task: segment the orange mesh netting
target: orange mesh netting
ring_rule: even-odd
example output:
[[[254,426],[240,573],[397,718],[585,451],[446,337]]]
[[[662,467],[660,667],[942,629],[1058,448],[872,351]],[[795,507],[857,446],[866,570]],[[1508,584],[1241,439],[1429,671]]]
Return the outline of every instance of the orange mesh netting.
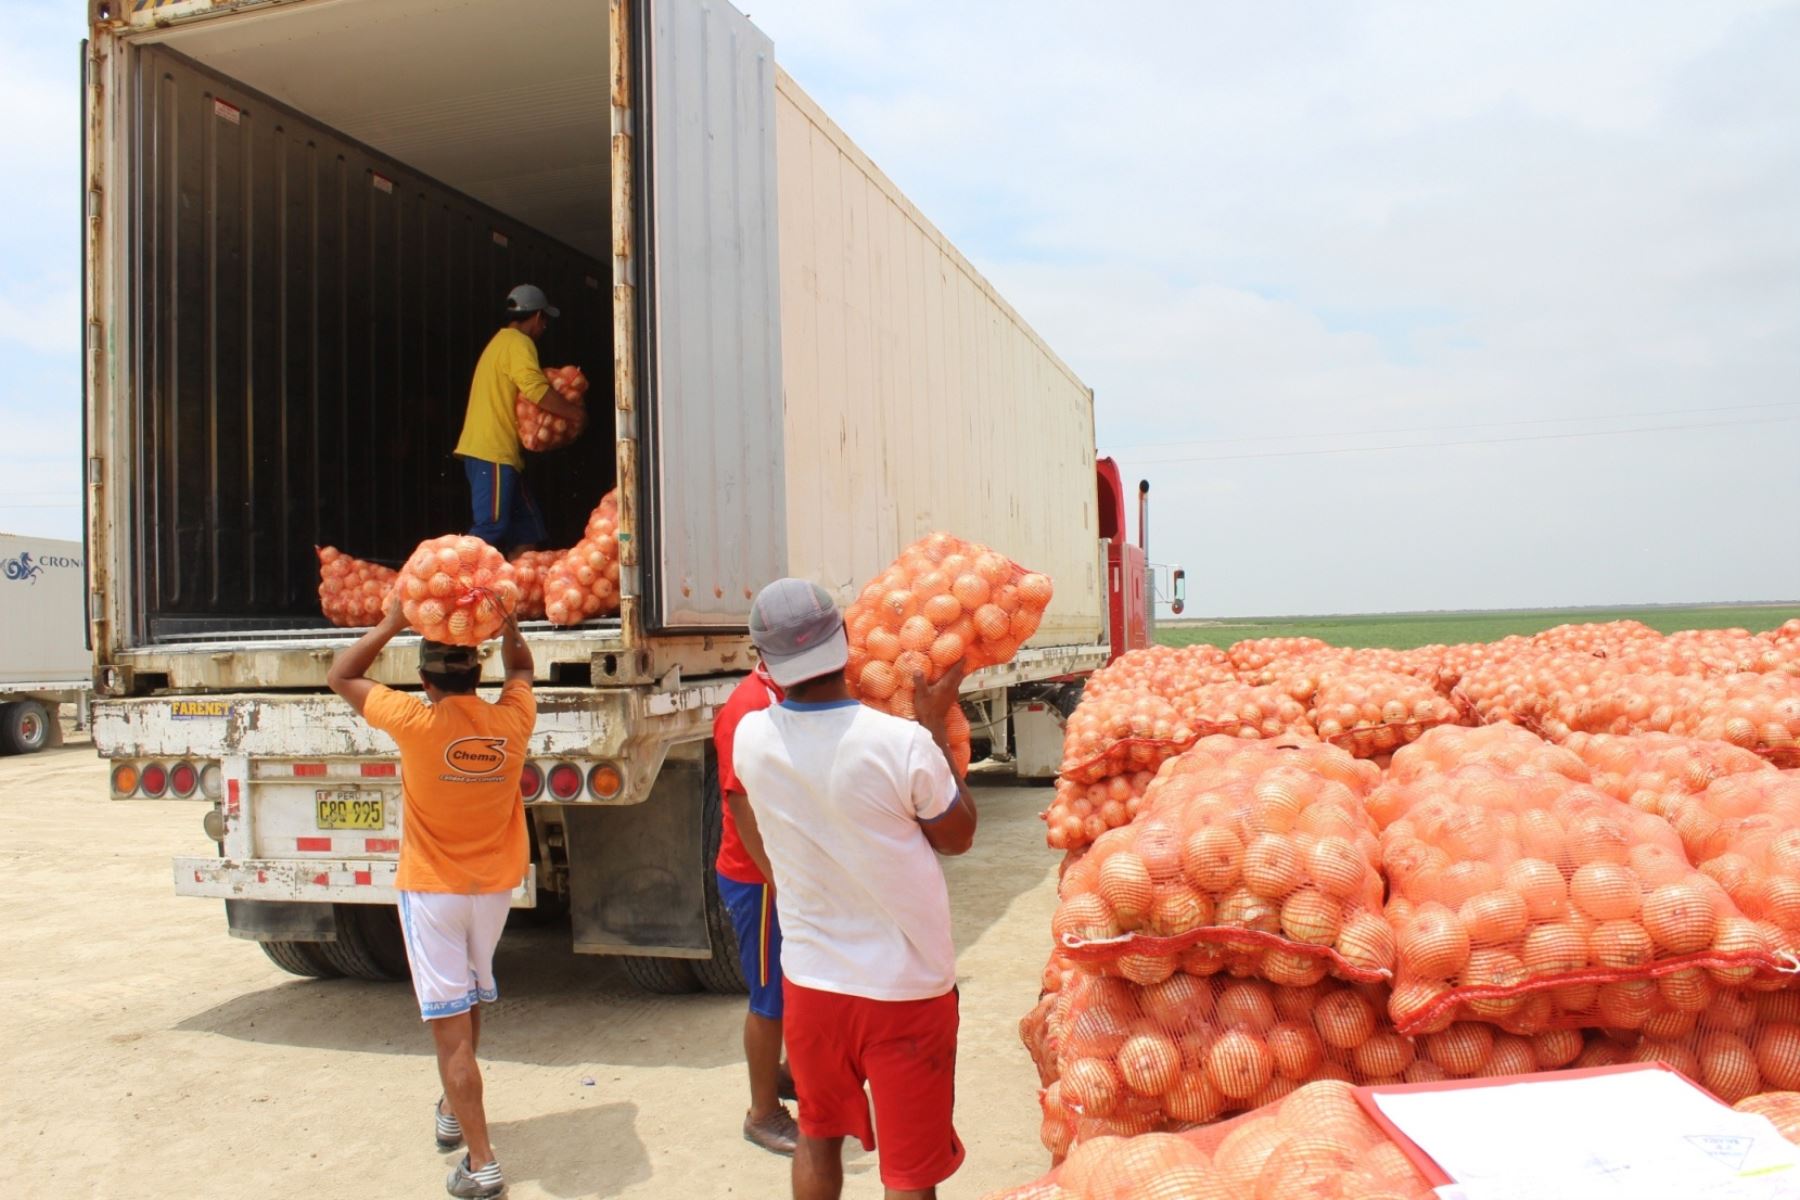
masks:
[[[850,649],[846,677],[852,692],[867,705],[911,719],[916,677],[935,681],[960,661],[968,672],[1009,662],[1036,632],[1054,593],[1051,580],[980,544],[937,531],[913,543],[881,575],[869,582],[844,614]],[[969,765],[971,730],[959,707],[950,711],[950,749],[960,771]]]
[[[1558,774],[1523,776],[1476,764],[1380,789],[1370,807],[1384,823],[1380,845],[1388,886],[1387,914],[1396,937],[1397,965],[1392,1015],[1403,1032],[1419,1033],[1471,1016],[1523,1033],[1568,1026],[1638,1028],[1656,1007],[1657,978],[1694,966],[1751,974],[1779,970],[1783,960],[1717,882],[1693,866],[1671,824]]]
[[[516,609],[520,593],[511,568],[498,550],[472,535],[447,534],[421,543],[394,580],[408,624],[425,639],[474,646],[495,636],[508,615]]]
[[[1137,821],[1104,834],[1064,874],[1052,929],[1065,957],[1090,969],[1114,971],[1140,983],[1156,982],[1174,972],[1251,971],[1283,983],[1309,984],[1330,971],[1349,979],[1381,980],[1391,967],[1392,939],[1382,916],[1377,837],[1363,802],[1379,775],[1376,769],[1324,744],[1280,745],[1218,736],[1204,740],[1164,768],[1145,794]]]
[[[391,568],[352,557],[330,546],[316,548],[320,569],[319,595],[322,612],[333,625],[344,627],[373,626],[381,620],[397,572]]]
[[[561,448],[573,443],[582,431],[582,423],[548,413],[521,395],[515,396],[515,416],[523,448],[536,452],[544,452]],[[544,374],[560,398],[582,408],[590,384],[578,366],[544,368]]]
[[[618,496],[616,488],[605,495],[589,517],[582,539],[544,568],[544,612],[550,622],[563,627],[578,624],[587,619],[617,612],[620,606],[620,553]]]
[[[1134,1137],[1100,1136],[1076,1146],[1061,1166],[1033,1184],[992,1194],[987,1200],[1300,1200],[1361,1197],[1365,1200],[1431,1200],[1432,1188],[1359,1107],[1347,1082],[1326,1080],[1305,1085],[1284,1098],[1230,1121],[1178,1134],[1150,1134]]]

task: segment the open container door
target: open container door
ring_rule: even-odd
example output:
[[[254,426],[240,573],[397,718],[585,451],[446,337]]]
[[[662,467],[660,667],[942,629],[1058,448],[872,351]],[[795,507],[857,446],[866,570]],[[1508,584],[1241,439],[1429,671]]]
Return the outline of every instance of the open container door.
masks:
[[[735,8],[708,0],[646,0],[639,54],[645,85],[642,178],[648,180],[640,227],[648,267],[644,280],[645,544],[650,548],[645,625],[676,632],[743,628],[757,588],[787,572],[786,511],[777,237],[775,63],[771,41]]]

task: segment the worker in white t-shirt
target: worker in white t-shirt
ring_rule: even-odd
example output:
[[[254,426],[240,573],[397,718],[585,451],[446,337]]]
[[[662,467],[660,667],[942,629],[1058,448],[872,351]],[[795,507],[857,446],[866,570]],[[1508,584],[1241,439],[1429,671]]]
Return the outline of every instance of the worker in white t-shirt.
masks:
[[[844,678],[848,649],[842,617],[822,588],[800,579],[782,579],[763,589],[754,602],[749,629],[768,672],[787,697],[778,705],[746,715],[735,733],[734,768],[748,795],[755,828],[773,870],[777,910],[783,931],[785,1035],[798,1097],[799,1141],[792,1174],[795,1200],[837,1200],[842,1191],[842,1143],[848,1135],[874,1150],[879,1127],[880,1172],[888,1200],[930,1200],[966,1156],[952,1123],[958,1008],[949,896],[937,855],[966,853],[976,832],[976,806],[950,761],[945,723],[963,674],[959,666],[932,685],[915,680],[916,723],[876,711],[851,697]]]

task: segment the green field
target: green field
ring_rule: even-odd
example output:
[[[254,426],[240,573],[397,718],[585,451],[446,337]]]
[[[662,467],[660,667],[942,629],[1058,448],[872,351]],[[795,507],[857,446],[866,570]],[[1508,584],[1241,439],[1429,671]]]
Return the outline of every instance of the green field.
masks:
[[[1743,627],[1755,632],[1773,628],[1800,615],[1800,605],[1758,605],[1750,606],[1655,607],[1638,609],[1460,612],[1277,618],[1224,618],[1204,621],[1158,622],[1157,641],[1172,646],[1206,643],[1224,647],[1244,639],[1283,636],[1313,636],[1339,646],[1407,649],[1422,645],[1494,641],[1509,635],[1528,635],[1563,624],[1634,619],[1666,633],[1686,629]]]

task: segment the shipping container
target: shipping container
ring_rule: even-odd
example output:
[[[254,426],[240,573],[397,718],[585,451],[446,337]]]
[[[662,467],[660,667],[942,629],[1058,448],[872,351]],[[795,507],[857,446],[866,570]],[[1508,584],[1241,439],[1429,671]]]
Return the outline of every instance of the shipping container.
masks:
[[[542,772],[530,801],[538,900],[570,906],[576,947],[641,957],[634,969],[649,985],[736,983],[705,857],[718,821],[707,738],[712,712],[753,660],[744,626],[756,588],[785,573],[815,579],[846,602],[910,540],[939,527],[988,543],[1055,578],[1056,598],[1039,633],[1014,663],[970,678],[964,696],[1003,755],[1008,707],[1025,694],[1063,686],[1105,661],[1111,644],[1090,390],[779,66],[768,38],[730,5],[699,0],[303,0],[123,5],[95,2],[84,64],[88,485],[97,744],[122,767],[114,791],[141,795],[144,769],[184,764],[219,786],[207,827],[218,853],[176,863],[177,890],[226,898],[233,932],[269,943],[292,970],[298,941],[336,972],[379,974],[357,946],[387,944],[387,921],[362,910],[390,903],[397,812],[368,837],[324,836],[310,824],[320,775],[383,796],[392,749],[322,691],[330,656],[349,639],[319,617],[315,545],[393,564],[424,537],[468,527],[467,494],[454,446],[473,366],[514,283],[537,282],[563,311],[541,349],[545,363],[578,362],[594,381],[589,431],[573,449],[531,457],[526,474],[563,545],[608,488],[621,500],[621,611],[566,631],[530,625],[546,718],[532,746]],[[412,680],[413,639],[399,639],[373,672],[397,684]],[[591,786],[599,766],[623,776],[618,791]]]

